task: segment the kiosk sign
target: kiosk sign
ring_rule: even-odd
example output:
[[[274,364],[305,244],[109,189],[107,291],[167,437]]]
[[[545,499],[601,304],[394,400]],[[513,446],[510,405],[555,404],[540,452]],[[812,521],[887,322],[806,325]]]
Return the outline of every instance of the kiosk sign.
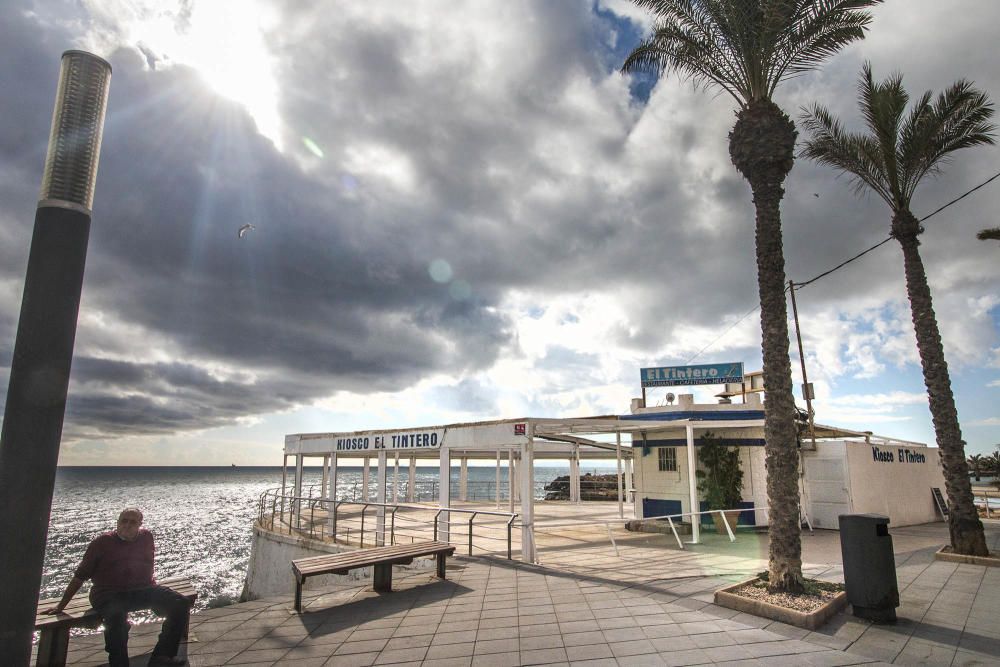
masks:
[[[641,384],[643,388],[649,387],[682,386],[709,384],[742,383],[744,375],[742,362],[685,366],[644,368],[641,371]]]

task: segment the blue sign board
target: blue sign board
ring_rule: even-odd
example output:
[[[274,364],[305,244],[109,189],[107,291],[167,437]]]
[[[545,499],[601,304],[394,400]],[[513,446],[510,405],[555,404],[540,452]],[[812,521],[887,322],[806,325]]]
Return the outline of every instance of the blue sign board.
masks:
[[[741,383],[743,379],[743,362],[686,366],[641,368],[641,387],[683,386],[709,384]]]

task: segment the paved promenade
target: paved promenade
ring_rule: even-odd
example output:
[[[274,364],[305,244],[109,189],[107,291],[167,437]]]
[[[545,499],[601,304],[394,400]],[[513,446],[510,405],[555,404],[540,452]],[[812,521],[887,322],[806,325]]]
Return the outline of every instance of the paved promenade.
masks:
[[[766,535],[740,535],[737,543],[707,535],[705,544],[679,551],[665,536],[620,536],[618,557],[608,542],[561,534],[559,546],[542,547],[539,567],[492,557],[450,559],[447,582],[426,574],[396,575],[393,594],[376,594],[358,582],[304,593],[305,611],[300,615],[291,611],[291,574],[288,595],[205,611],[192,616],[191,641],[182,648],[191,665],[325,665],[341,667],[372,665],[504,666],[513,665],[807,665],[899,664],[914,665],[1000,665],[1000,569],[934,561],[933,552],[948,539],[944,524],[892,529],[901,599],[898,624],[877,627],[843,612],[816,633],[714,606],[712,591],[764,568],[766,561]],[[821,530],[802,537],[807,574],[832,581],[841,580],[839,533]],[[71,665],[100,665],[105,662],[100,635],[72,639]],[[157,626],[135,626],[130,645],[134,665],[144,665],[156,638]],[[1000,521],[986,525],[992,550],[1000,551]]]

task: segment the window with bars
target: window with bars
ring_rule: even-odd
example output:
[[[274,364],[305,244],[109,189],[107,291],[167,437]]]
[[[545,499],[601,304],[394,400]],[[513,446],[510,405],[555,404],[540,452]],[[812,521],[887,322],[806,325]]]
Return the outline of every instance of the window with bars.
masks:
[[[677,455],[675,447],[662,447],[658,449],[658,457],[659,471],[666,471],[677,472]]]

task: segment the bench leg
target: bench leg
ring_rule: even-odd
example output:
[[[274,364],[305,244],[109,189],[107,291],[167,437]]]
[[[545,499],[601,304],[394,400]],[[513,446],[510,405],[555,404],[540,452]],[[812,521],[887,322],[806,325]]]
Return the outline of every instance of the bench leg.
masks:
[[[64,626],[57,628],[48,628],[41,630],[37,658],[37,667],[65,667],[67,658],[69,635],[69,626]]]
[[[301,581],[296,577],[295,588],[294,607],[295,611],[301,613],[301,597],[303,581]]]
[[[383,564],[375,564],[373,576],[374,580],[374,590],[378,592],[391,592],[392,578],[392,564],[381,563]]]
[[[437,577],[442,579],[446,579],[446,561],[447,555],[442,553],[437,555]]]

